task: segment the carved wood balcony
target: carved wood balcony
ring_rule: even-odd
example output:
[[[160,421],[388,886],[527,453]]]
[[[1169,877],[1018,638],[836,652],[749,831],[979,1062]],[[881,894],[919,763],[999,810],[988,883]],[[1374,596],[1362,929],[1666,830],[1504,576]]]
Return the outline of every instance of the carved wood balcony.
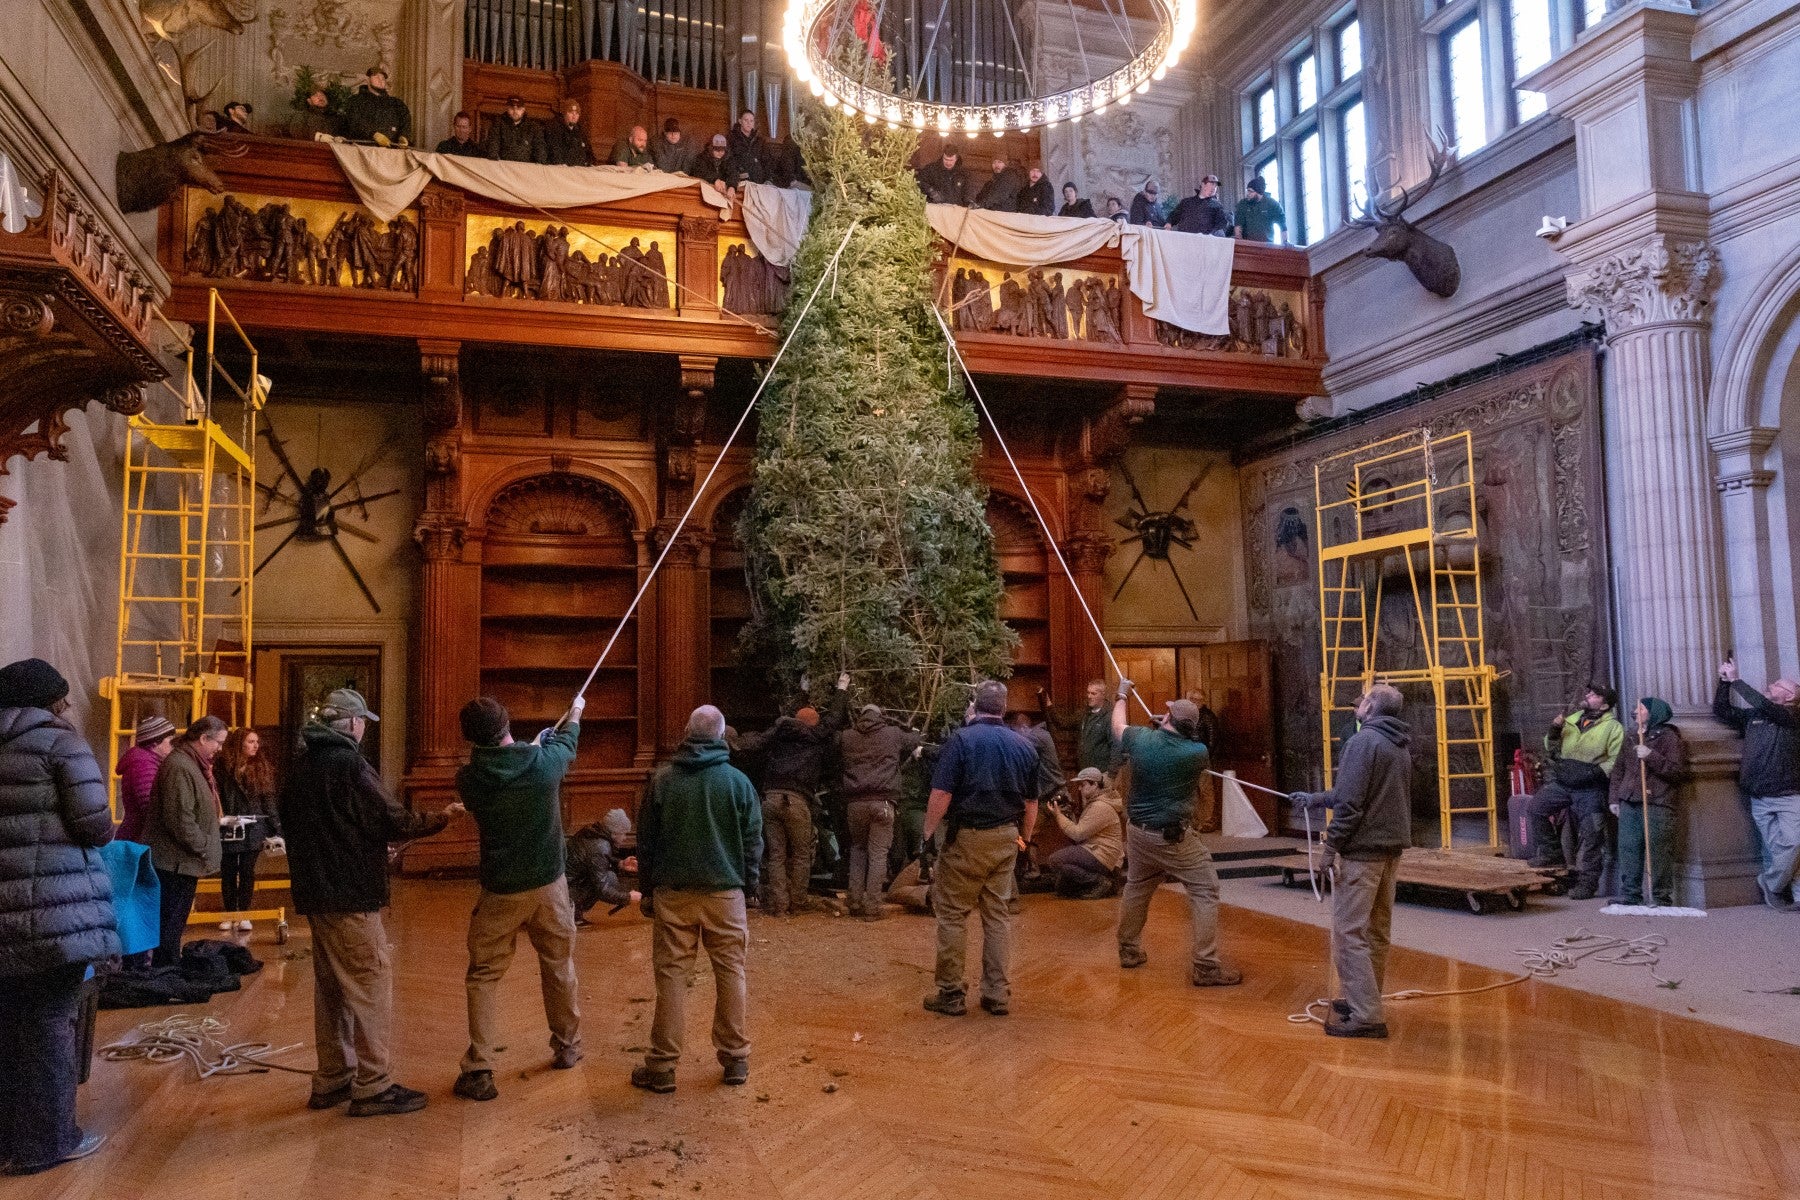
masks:
[[[724,220],[689,189],[657,193],[617,204],[550,211],[501,204],[433,183],[412,210],[385,226],[368,213],[324,144],[254,138],[251,154],[208,160],[228,187],[222,198],[191,187],[163,208],[160,257],[177,284],[166,310],[177,317],[197,316],[209,286],[219,286],[247,328],[476,343],[505,343],[757,359],[772,357],[784,284],[755,254],[741,220]],[[1290,400],[1318,394],[1323,360],[1322,297],[1300,250],[1238,243],[1232,278],[1232,333],[1201,338],[1151,320],[1125,286],[1124,265],[1117,249],[1046,269],[1061,288],[1087,297],[1089,320],[1019,322],[1018,333],[970,317],[957,334],[966,359],[977,374],[1029,380],[1148,386]],[[946,273],[978,271],[998,296],[1005,268],[956,255],[946,243],[938,269],[941,295],[949,297]],[[652,255],[673,283],[665,288],[641,286],[652,277],[624,260]],[[521,259],[556,263],[549,276],[519,283]]]

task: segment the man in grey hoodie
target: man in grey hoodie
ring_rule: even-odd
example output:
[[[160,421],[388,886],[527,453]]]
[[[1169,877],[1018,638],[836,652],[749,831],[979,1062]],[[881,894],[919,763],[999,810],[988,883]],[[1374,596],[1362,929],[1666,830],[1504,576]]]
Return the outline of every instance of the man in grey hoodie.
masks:
[[[1331,953],[1344,996],[1333,1000],[1324,1029],[1329,1036],[1387,1038],[1382,996],[1400,852],[1410,845],[1410,731],[1399,715],[1403,706],[1401,694],[1391,686],[1377,683],[1366,692],[1354,710],[1361,727],[1344,744],[1331,791],[1293,794],[1295,805],[1317,814],[1331,813],[1320,854],[1320,871],[1334,871]]]

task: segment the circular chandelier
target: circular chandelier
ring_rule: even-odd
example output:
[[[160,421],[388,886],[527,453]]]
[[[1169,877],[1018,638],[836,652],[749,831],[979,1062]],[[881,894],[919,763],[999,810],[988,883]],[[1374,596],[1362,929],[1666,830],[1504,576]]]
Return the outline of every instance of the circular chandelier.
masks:
[[[1120,67],[1097,78],[1052,93],[1010,98],[988,103],[956,103],[899,94],[848,73],[831,56],[830,26],[844,16],[841,7],[852,0],[788,0],[783,22],[783,46],[795,77],[826,105],[860,113],[869,123],[884,122],[889,126],[971,135],[986,131],[998,136],[1008,132],[1080,121],[1085,115],[1102,113],[1114,104],[1125,105],[1165,77],[1187,48],[1197,23],[1197,0],[1145,0],[1158,25],[1152,39]],[[873,60],[886,54],[877,34],[863,35],[870,24],[866,0],[854,0],[858,35]]]

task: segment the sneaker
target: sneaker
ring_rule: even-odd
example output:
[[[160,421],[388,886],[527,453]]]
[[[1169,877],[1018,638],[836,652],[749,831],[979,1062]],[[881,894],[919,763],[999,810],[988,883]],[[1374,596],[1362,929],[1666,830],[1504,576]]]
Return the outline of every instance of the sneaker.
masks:
[[[1328,1021],[1325,1026],[1325,1034],[1331,1037],[1354,1038],[1387,1039],[1389,1034],[1387,1025],[1383,1022],[1367,1023],[1345,1019],[1336,1021]]]
[[[236,929],[240,932],[251,932],[253,929],[253,923],[247,919],[240,919],[236,924]]]
[[[673,1067],[653,1066],[646,1064],[633,1069],[630,1080],[632,1086],[659,1094],[671,1093],[676,1090],[675,1073]]]
[[[924,998],[923,1006],[927,1011],[947,1016],[961,1016],[966,1014],[966,1004],[964,994],[959,992],[940,991]]]
[[[980,1001],[980,1006],[982,1010],[993,1016],[1004,1017],[1009,1014],[1009,1007],[1007,1001],[983,997]]]
[[[107,1140],[107,1135],[99,1133],[87,1133],[82,1137],[77,1146],[64,1156],[55,1160],[39,1164],[25,1164],[7,1163],[0,1173],[9,1176],[26,1176],[46,1171],[60,1165],[90,1156],[99,1150]]]
[[[460,1097],[474,1101],[487,1101],[498,1097],[498,1090],[494,1083],[492,1070],[477,1070],[460,1073],[453,1087],[453,1092]]]
[[[748,1058],[735,1058],[724,1064],[722,1078],[722,1084],[736,1086],[746,1084],[749,1073]]]
[[[1196,987],[1212,987],[1233,986],[1241,983],[1243,977],[1240,971],[1220,965],[1212,967],[1195,967],[1192,976],[1192,984]]]
[[[337,1088],[325,1093],[313,1092],[308,1101],[308,1108],[315,1110],[328,1110],[352,1100],[351,1084],[345,1084]]]
[[[231,932],[235,927],[232,921],[228,920],[219,922],[218,928],[220,931]]]
[[[557,1049],[554,1054],[551,1065],[552,1069],[561,1070],[573,1069],[584,1058],[584,1052],[580,1046],[569,1046]]]
[[[1147,954],[1139,947],[1120,946],[1119,951],[1120,968],[1129,969],[1140,967],[1146,964],[1148,960]]]
[[[383,1092],[367,1098],[352,1100],[348,1110],[348,1117],[367,1117],[404,1114],[422,1110],[427,1104],[427,1096],[421,1092],[394,1083]]]

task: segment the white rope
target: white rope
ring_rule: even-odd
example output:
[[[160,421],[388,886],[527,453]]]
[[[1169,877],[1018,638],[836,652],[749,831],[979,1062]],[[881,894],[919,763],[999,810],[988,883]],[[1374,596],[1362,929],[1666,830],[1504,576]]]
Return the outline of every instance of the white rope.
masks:
[[[130,1039],[104,1046],[98,1052],[100,1058],[109,1062],[141,1061],[158,1065],[181,1061],[190,1062],[201,1080],[217,1075],[261,1073],[272,1070],[311,1074],[311,1069],[266,1061],[270,1057],[304,1048],[303,1042],[276,1049],[265,1042],[226,1043],[221,1036],[229,1025],[223,1019],[179,1013],[163,1019],[139,1024]]]
[[[932,311],[967,382],[970,392],[988,423],[1044,535],[1044,539],[1070,582],[1071,590],[1078,602],[1117,677],[1121,679],[1125,677],[1082,591],[1074,582],[1074,577],[1050,528],[998,425],[984,399],[948,325],[938,307],[932,306]],[[1147,703],[1135,688],[1130,689],[1147,716],[1155,717]]]
[[[852,222],[756,389],[672,532],[666,537],[661,551],[605,645],[576,696],[584,696],[626,625],[631,619],[654,578],[720,467],[725,457],[762,395],[827,280],[834,278],[839,260],[860,222],[860,217]]]

